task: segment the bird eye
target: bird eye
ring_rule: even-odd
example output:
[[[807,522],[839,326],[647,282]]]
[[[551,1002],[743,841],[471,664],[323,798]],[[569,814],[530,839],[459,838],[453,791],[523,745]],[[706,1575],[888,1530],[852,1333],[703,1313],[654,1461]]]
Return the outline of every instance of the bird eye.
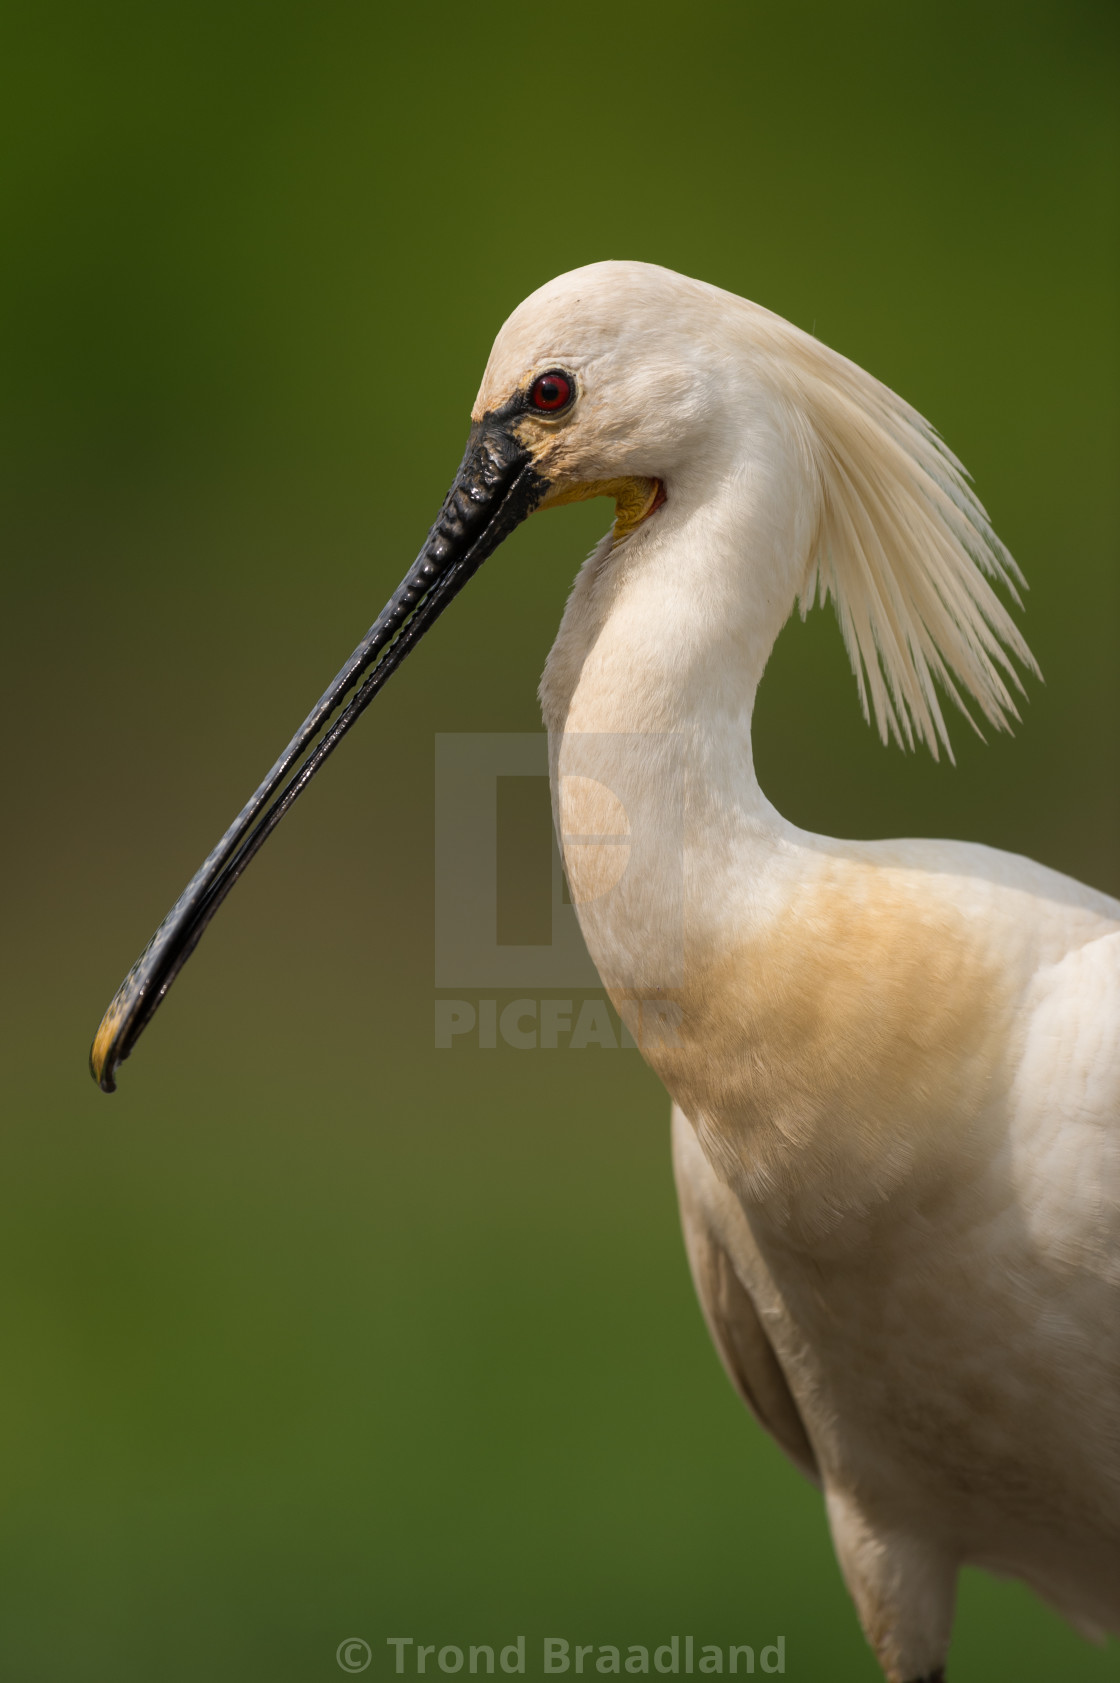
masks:
[[[574,394],[574,384],[570,377],[557,369],[539,376],[532,386],[529,397],[532,407],[542,412],[557,412],[569,404]]]

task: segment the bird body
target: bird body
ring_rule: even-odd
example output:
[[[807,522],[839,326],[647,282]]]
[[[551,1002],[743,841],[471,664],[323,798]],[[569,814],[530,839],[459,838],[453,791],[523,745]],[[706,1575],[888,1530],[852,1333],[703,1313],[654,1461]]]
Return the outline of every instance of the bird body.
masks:
[[[754,781],[746,711],[732,705],[716,738],[709,695],[735,695],[746,674],[734,650],[726,672],[707,650],[692,719],[674,686],[643,716],[659,624],[674,645],[676,621],[658,606],[643,637],[623,630],[618,647],[641,649],[642,674],[619,681],[609,631],[600,631],[582,662],[571,662],[567,625],[543,682],[565,866],[590,953],[625,1017],[645,978],[678,974],[668,1032],[637,1038],[674,1100],[674,1157],[690,1263],[713,1336],[734,1381],[791,1458],[823,1484],[838,1555],[867,1631],[892,1679],[933,1675],[948,1645],[957,1567],[969,1561],[1023,1577],[1084,1629],[1120,1629],[1120,1083],[1112,1025],[1120,1021],[1120,904],[1033,862],[977,845],[943,841],[841,842],[800,832],[774,812]],[[623,788],[632,832],[655,832],[673,782],[686,784],[684,835],[671,825],[664,856],[602,891],[601,872],[613,873],[612,829],[609,792]],[[558,666],[581,674],[567,697],[556,682]]]
[[[1120,902],[1018,856],[955,841],[844,842],[803,832],[780,817],[758,787],[749,743],[753,700],[775,637],[793,607],[818,531],[821,492],[801,469],[798,438],[757,414],[735,439],[739,454],[684,483],[670,476],[665,508],[621,543],[609,536],[581,570],[541,684],[557,826],[572,896],[593,961],[674,1101],[674,1158],[690,1265],[713,1337],[735,1384],[793,1461],[822,1484],[841,1566],[889,1678],[935,1675],[948,1647],[957,1570],[966,1560],[1023,1577],[1085,1630],[1120,1630]],[[642,864],[617,879],[618,800]],[[669,1006],[646,1036],[635,1005],[652,985]]]
[[[938,689],[1000,729],[1014,716],[1015,663],[1033,670],[1031,655],[991,583],[1014,589],[1019,576],[957,463],[919,414],[862,370],[759,306],[648,264],[602,263],[557,279],[524,302],[500,331],[484,376],[464,464],[420,557],[339,678],[159,930],[106,1014],[92,1060],[105,1088],[244,863],[396,663],[502,537],[531,511],[606,492],[617,500],[616,523],[579,572],[541,682],[557,833],[580,926],[603,982],[673,1100],[674,1157],[687,1250],[704,1314],[733,1383],[793,1462],[821,1486],[839,1560],[868,1636],[891,1683],[941,1677],[961,1563],[1020,1576],[1091,1634],[1120,1627],[1120,903],[1028,860],[969,843],[936,840],[842,841],[806,833],[781,817],[759,789],[750,748],[753,702],[775,639],[795,605],[832,598],[865,708],[885,738],[949,749]],[[299,756],[343,703],[345,711],[301,770]]]

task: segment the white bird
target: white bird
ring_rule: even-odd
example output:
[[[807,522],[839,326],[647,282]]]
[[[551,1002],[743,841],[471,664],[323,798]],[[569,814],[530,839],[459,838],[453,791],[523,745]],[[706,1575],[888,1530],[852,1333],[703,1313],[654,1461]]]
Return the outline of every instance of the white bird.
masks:
[[[557,828],[583,934],[604,983],[672,1097],[674,1155],[688,1255],[710,1332],[737,1390],[796,1466],[821,1486],[840,1567],[886,1677],[899,1683],[943,1677],[959,1568],[967,1561],[1022,1578],[1090,1635],[1120,1626],[1120,903],[1026,859],[968,843],[922,840],[846,842],[806,833],[780,817],[757,786],[750,749],[753,701],[775,638],[796,603],[833,599],[864,704],[884,737],[949,746],[936,686],[999,728],[1014,714],[1012,660],[1034,662],[989,579],[1013,589],[1018,574],[954,458],[915,410],[851,362],[757,305],[654,266],[610,261],[563,275],[529,297],[501,329],[485,372],[462,469],[416,564],[273,772],[190,885],[111,1005],[93,1048],[93,1072],[106,1088],[233,880],[375,691],[488,553],[533,509],[605,493],[617,499],[616,523],[579,572],[541,683]]]

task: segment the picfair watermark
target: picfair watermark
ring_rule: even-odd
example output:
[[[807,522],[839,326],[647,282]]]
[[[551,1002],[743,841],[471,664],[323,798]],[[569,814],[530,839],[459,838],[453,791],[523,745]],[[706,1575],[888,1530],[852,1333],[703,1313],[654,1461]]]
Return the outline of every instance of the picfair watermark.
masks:
[[[434,1009],[434,1046],[443,1051],[458,1045],[492,1051],[502,1045],[518,1050],[652,1050],[673,1048],[679,1044],[680,1008],[676,1001],[660,998],[625,1000],[616,1016],[604,998],[567,999],[520,997],[508,1000],[494,998],[464,999],[436,999]]]
[[[550,789],[549,738],[543,733],[462,733],[437,735],[435,753],[435,985],[439,991],[544,994],[606,985],[614,995],[654,998],[681,987],[684,965],[685,822],[690,770],[684,750],[672,733],[564,733]],[[641,916],[644,886],[657,881],[656,940],[611,953],[612,972],[599,977],[584,942],[573,892],[584,909],[593,902],[599,918],[613,906]],[[656,801],[650,801],[650,757],[659,767]]]

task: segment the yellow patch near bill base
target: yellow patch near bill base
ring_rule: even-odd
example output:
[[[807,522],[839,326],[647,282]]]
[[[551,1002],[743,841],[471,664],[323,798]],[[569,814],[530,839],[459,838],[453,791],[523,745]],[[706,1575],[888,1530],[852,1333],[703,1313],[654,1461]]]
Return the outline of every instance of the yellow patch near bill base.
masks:
[[[613,497],[616,505],[614,532],[616,540],[627,536],[658,506],[664,492],[659,480],[639,477],[617,479],[582,482],[557,488],[549,492],[538,507],[542,509],[603,496]]]

